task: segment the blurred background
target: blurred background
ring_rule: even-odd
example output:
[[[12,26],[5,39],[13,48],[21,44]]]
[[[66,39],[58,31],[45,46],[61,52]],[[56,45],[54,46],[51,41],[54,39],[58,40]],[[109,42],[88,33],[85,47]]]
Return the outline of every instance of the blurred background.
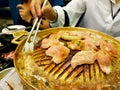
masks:
[[[0,8],[0,25],[5,24],[13,24],[13,20],[11,16],[10,9],[9,7],[3,7],[5,8]]]
[[[13,1],[14,0],[0,0],[0,25],[9,24],[15,24],[16,23],[14,19],[16,19],[15,16],[14,17],[11,13],[11,9],[9,5],[9,3]],[[70,1],[72,0],[64,0],[65,5]],[[20,3],[20,0],[16,0],[19,1]],[[21,0],[21,1],[22,1],[23,0]]]

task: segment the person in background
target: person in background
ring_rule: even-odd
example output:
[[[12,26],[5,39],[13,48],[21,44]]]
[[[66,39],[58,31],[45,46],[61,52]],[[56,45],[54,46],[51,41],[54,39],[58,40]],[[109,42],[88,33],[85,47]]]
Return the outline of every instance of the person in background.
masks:
[[[17,8],[19,8],[19,12],[20,16],[19,17],[18,24],[21,24],[27,26],[32,26],[34,21],[34,19],[30,11],[30,8],[31,0],[24,0],[23,3],[24,4],[21,4],[17,5]],[[64,6],[64,4],[63,0],[49,0],[50,4],[51,2],[52,7],[57,5],[60,6]],[[47,22],[43,16],[41,27],[40,25],[40,29],[45,29],[50,27],[48,21]]]
[[[23,3],[22,2],[22,0],[0,0],[0,8],[9,7],[10,7],[10,10],[11,16],[13,20],[13,24],[17,24],[18,20],[19,12],[17,7],[16,9],[17,4]]]
[[[9,4],[11,12],[11,15],[12,17],[15,25],[16,23],[17,25],[19,14],[18,8],[16,7],[17,5],[22,3],[24,1],[22,0],[9,0]]]
[[[44,1],[45,0],[32,0],[31,3],[31,12],[32,14],[35,18],[38,17],[44,16],[49,21],[51,26],[54,27],[72,26],[75,27],[75,26],[88,28],[98,30],[100,31],[116,37],[119,36],[120,36],[120,0],[72,0],[64,7],[56,6],[52,8],[50,3],[47,4],[45,8],[41,10],[41,7]]]

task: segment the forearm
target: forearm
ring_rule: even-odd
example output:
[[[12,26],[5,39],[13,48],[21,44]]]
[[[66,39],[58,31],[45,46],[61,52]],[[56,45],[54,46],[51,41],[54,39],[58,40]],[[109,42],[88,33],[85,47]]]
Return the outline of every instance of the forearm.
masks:
[[[49,2],[48,3],[44,9],[43,10],[43,16],[48,20],[53,22],[57,20],[57,14],[55,10],[53,8]]]
[[[57,19],[53,21],[55,22],[50,22],[51,27],[60,27],[64,26],[65,20],[64,12],[62,7],[58,6],[55,6],[54,9],[57,15],[56,18]]]
[[[79,1],[81,0],[72,0],[69,4],[64,7],[57,6],[53,7],[57,10],[58,16],[57,21],[55,23],[51,23],[51,27],[55,27],[68,26],[75,26],[79,20],[81,16],[85,11],[86,7],[85,8],[85,4],[83,0]],[[78,6],[81,6],[81,8],[78,8]]]

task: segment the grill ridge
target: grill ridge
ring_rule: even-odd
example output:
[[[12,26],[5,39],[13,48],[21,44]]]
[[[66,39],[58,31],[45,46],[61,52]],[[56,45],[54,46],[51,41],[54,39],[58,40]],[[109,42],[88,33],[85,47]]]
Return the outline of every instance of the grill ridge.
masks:
[[[56,64],[52,61],[51,60],[52,58],[48,56],[45,55],[45,50],[43,49],[44,50],[40,49],[36,49],[34,52],[33,57],[35,61],[39,67],[43,68],[44,71],[49,75],[53,77],[54,77],[54,79],[64,80],[65,81],[72,82],[76,81],[80,82],[84,82],[95,81],[100,79],[104,77],[105,74],[102,71],[102,69],[101,71],[97,61],[94,62],[96,63],[90,64],[86,64],[77,66],[76,68],[72,68],[71,63],[70,63],[72,58],[75,53],[77,53],[77,51],[73,51],[75,52],[69,54],[69,55],[65,60],[65,61],[59,64]]]

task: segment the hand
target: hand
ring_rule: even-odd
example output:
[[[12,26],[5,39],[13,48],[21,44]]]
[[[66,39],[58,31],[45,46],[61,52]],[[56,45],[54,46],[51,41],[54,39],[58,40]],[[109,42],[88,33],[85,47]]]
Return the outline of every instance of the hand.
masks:
[[[46,18],[51,21],[55,21],[57,18],[57,14],[56,13],[49,2],[50,1],[48,1],[46,6],[42,9],[42,5],[44,2],[44,0],[32,0],[31,2],[30,9],[32,14],[36,19],[36,17],[40,17],[44,16]]]
[[[43,0],[31,0],[31,2],[30,9],[32,14],[35,18],[40,17],[42,12],[41,9],[42,4]]]
[[[17,8],[19,8],[19,13],[22,19],[29,23],[30,23],[32,16],[31,17],[29,6],[30,8],[30,4],[19,4],[18,3]]]
[[[43,19],[42,18],[42,23],[40,25],[40,29],[45,29],[50,28],[50,25],[48,21]]]

